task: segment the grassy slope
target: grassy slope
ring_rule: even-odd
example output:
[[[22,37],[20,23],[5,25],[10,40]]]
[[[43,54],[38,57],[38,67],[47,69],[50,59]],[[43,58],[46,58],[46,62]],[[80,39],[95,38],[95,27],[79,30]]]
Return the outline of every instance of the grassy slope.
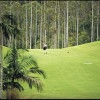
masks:
[[[40,93],[36,91],[37,90],[33,88],[32,90],[28,88],[27,84],[23,83],[24,88],[25,86],[25,91],[20,93],[22,99],[23,98],[30,98],[28,99],[35,98],[100,98],[100,42],[95,42],[86,44],[83,45],[77,46],[61,49],[51,49],[47,50],[49,54],[45,54],[44,55],[43,50],[37,49],[30,50],[30,54],[35,56],[40,67],[42,69],[46,72],[47,76],[47,79],[44,80],[42,79],[44,83],[44,91],[43,91]]]

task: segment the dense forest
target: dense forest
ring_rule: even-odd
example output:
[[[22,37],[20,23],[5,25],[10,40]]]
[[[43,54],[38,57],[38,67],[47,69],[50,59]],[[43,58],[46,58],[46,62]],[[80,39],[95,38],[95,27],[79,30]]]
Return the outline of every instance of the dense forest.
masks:
[[[6,28],[8,31],[9,38],[3,34],[1,34],[1,36],[3,41],[2,45],[3,43],[4,46],[11,47],[11,41],[12,43],[14,37],[12,35],[10,29],[9,30],[10,25],[14,25],[14,23],[12,23],[10,19],[13,14],[13,18],[15,18],[17,22],[16,26],[20,31],[20,36],[17,37],[16,42],[16,46],[17,48],[36,49],[40,49],[43,47],[43,43],[46,43],[48,46],[48,48],[63,48],[78,45],[91,42],[100,40],[100,1],[53,1],[47,0],[41,1],[37,0],[33,1],[0,1],[0,23],[5,23],[7,27]],[[7,19],[5,19],[3,18],[4,14],[5,16],[9,15],[11,17]],[[3,33],[1,27],[0,32],[1,33]],[[1,38],[0,40],[1,42]]]

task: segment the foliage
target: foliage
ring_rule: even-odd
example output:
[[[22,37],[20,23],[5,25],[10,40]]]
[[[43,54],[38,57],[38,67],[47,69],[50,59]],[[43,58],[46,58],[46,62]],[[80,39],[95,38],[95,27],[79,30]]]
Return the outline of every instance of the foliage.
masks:
[[[15,37],[17,38],[19,34],[20,35],[20,29],[18,28],[18,23],[17,22],[16,16],[13,15],[13,14],[5,14],[2,16],[2,22],[0,23],[0,26],[2,28],[3,34],[4,35],[4,38],[6,38],[4,39],[6,41],[10,40],[11,35],[13,39],[14,38],[15,39]],[[11,45],[12,43],[10,43]],[[12,40],[13,43],[13,40]],[[6,40],[5,39],[6,39]]]
[[[9,50],[5,56],[4,57],[3,77],[3,90],[7,90],[6,91],[9,89],[18,89],[19,91],[23,91],[24,89],[24,88],[19,82],[19,80],[22,81],[26,82],[29,86],[29,88],[32,88],[33,86],[39,91],[43,90],[43,84],[39,78],[39,77],[34,74],[37,74],[42,75],[45,79],[45,74],[43,70],[39,69],[39,67],[36,61],[33,57],[28,55],[29,56],[24,55],[20,55],[20,54],[17,49],[16,49],[14,45],[13,44],[13,48]],[[25,50],[22,52],[26,52]],[[32,73],[32,75],[29,74]]]
[[[89,38],[88,34],[84,31],[82,32],[80,32],[79,35],[79,44],[84,44],[89,42]]]
[[[17,1],[16,2],[12,1],[6,1],[2,2],[2,12],[5,16],[6,13],[9,14],[9,12],[16,16],[18,28],[20,28],[22,32],[22,35],[16,40],[16,44],[17,44],[19,48],[25,48],[26,42],[27,41],[28,46],[29,49],[30,45],[29,47],[30,41],[30,32],[31,14],[31,2],[32,2],[32,42],[31,44],[32,48],[40,48],[40,39],[42,43],[41,44],[44,42],[45,34],[45,27],[46,29],[46,37],[47,43],[49,48],[53,48],[57,43],[59,43],[59,47],[64,47],[61,41],[65,41],[63,39],[65,38],[63,34],[65,34],[66,26],[67,20],[66,22],[67,13],[66,9],[67,5],[66,6],[66,1],[41,1],[37,0],[39,1]],[[79,30],[78,34],[84,35],[84,32],[83,34],[80,32],[85,31],[87,36],[85,37],[88,37],[86,41],[89,42],[90,42],[91,34],[92,12],[92,1],[79,1],[79,6],[77,2],[73,1],[69,1],[68,10],[69,10],[68,17],[68,26],[69,42],[68,40],[69,46],[77,45],[76,44],[76,35],[74,38],[70,36],[73,36],[78,32],[76,32],[77,24],[77,8],[79,8]],[[94,30],[93,28],[94,34],[94,41],[96,41],[97,35],[97,19],[98,21],[98,26],[100,26],[99,20],[100,20],[98,12],[100,9],[99,7],[100,1],[96,1],[98,2],[93,1],[93,20]],[[11,33],[10,30],[11,27],[5,24],[5,26],[3,25],[5,29],[5,33],[9,32],[7,33]],[[60,29],[58,29],[58,15],[61,15],[59,16],[60,24]],[[57,33],[58,35],[58,30],[61,30],[60,31],[60,36],[58,37],[62,37],[62,39],[58,39]],[[12,20],[12,17],[10,16],[6,16],[6,19]],[[54,34],[56,34],[56,41],[54,41]],[[26,41],[26,28],[27,26],[27,39]],[[80,38],[79,43],[83,43]],[[98,30],[98,34],[100,32],[99,28]],[[27,11],[27,18],[26,15],[26,9]],[[60,13],[58,10],[60,7]],[[43,30],[40,32],[41,28]],[[59,2],[59,6],[58,8],[58,4]],[[42,8],[42,12],[41,14],[41,10]],[[42,19],[42,23],[41,25],[41,21]],[[9,34],[8,35],[7,37],[9,37]],[[99,34],[99,38],[100,36],[100,34]],[[26,7],[27,4],[27,9]],[[40,38],[41,35],[41,40]],[[82,37],[84,36],[79,36]],[[9,23],[8,21],[7,23]],[[56,29],[56,33],[55,31]],[[85,43],[87,42],[83,42]],[[36,47],[35,45],[36,43]],[[16,32],[17,34],[17,31]],[[73,35],[72,34],[73,32]],[[6,45],[7,47],[7,44]]]

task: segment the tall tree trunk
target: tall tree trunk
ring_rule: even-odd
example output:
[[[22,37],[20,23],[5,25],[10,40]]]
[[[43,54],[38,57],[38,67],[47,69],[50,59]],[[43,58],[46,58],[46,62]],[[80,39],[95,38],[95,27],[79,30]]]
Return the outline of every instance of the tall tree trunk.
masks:
[[[77,27],[76,34],[77,44],[78,46],[78,37],[79,25],[79,6],[78,8],[79,4],[79,1],[77,1],[77,7],[76,16],[77,20],[76,18],[77,22]]]
[[[11,33],[11,49],[13,46],[13,42],[15,46],[16,49],[17,45],[17,40],[14,34],[15,33]],[[10,13],[11,15],[11,11],[13,15],[16,13],[17,13],[14,8],[11,8],[10,7]],[[14,21],[13,20],[12,25],[15,25]],[[10,2],[10,5],[12,5],[12,2]],[[14,20],[14,15],[13,18]],[[11,20],[10,23],[11,25]],[[14,5],[14,4],[13,3],[13,5]],[[12,9],[12,11],[11,10]]]
[[[43,21],[42,16],[42,3],[41,6],[41,17],[40,30],[40,50],[42,47],[42,19]],[[42,1],[41,0],[41,2],[42,2]]]
[[[91,42],[93,42],[93,27],[94,29],[93,22],[93,15],[94,17],[93,12],[93,1],[91,1],[92,3],[92,20],[91,31]]]
[[[9,38],[9,47],[13,46],[11,45],[12,43],[12,35],[10,33]],[[12,1],[10,1],[10,16],[12,11],[11,10]],[[11,19],[10,21],[10,26],[11,24]]]
[[[31,16],[30,29],[30,50],[32,47],[32,0],[31,2]]]
[[[74,20],[74,27],[75,39],[75,44],[76,42],[76,17]]]
[[[66,4],[67,14],[66,27],[66,47],[68,47],[68,1],[66,1]]]
[[[37,0],[36,3],[36,20],[35,24],[36,22],[35,27],[36,25],[35,30],[35,49],[36,47],[37,43],[36,45],[37,41],[37,33],[38,35],[37,31],[38,33],[37,28],[38,30],[37,21]]]
[[[60,32],[60,11],[59,0],[58,3],[58,50],[59,48],[59,44]]]
[[[28,22],[27,18],[28,20],[27,8],[27,0],[26,2],[26,35],[25,33],[26,37],[26,41],[25,39],[26,43],[26,50],[28,46],[28,44],[27,40],[28,38],[28,31],[27,24],[28,26]]]
[[[62,48],[65,46],[63,45],[64,43],[64,31],[62,31]]]
[[[66,47],[66,10],[64,8],[64,47]]]
[[[54,2],[56,2],[55,11],[55,18],[54,23],[55,27],[54,31],[55,29],[54,34],[54,48],[57,48],[57,34],[56,36],[57,32],[57,27],[56,18],[57,14],[56,16],[57,10],[57,1]]]
[[[46,45],[46,2],[44,0],[44,42]]]
[[[99,39],[99,3],[98,1],[97,13],[97,42]]]

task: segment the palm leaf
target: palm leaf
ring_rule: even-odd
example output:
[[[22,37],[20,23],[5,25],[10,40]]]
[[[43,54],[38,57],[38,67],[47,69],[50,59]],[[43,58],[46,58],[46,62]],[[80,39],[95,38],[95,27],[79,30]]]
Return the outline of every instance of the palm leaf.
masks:
[[[6,19],[11,20],[11,24],[17,25],[17,21],[16,18],[17,20],[16,16],[8,14],[4,14],[6,15],[3,15],[3,19]]]
[[[11,80],[12,76],[12,69],[8,68],[4,68],[3,66],[3,80],[8,81],[6,80]]]
[[[4,56],[4,60],[6,60],[10,55],[10,50],[8,50],[6,54]]]
[[[43,70],[42,70],[37,67],[31,67],[29,70],[29,72],[41,74],[39,75],[43,75],[44,78],[46,78],[46,76]]]
[[[3,15],[2,19],[2,23],[0,23],[0,27],[1,26],[3,31],[3,35],[8,39],[9,39],[9,35],[12,34],[13,34],[14,38],[20,34],[20,29],[18,29],[17,24],[16,16],[12,15],[14,14],[9,15],[11,14],[7,14]],[[9,23],[10,22],[12,23]]]
[[[37,77],[27,76],[29,75],[24,74],[22,78],[24,82],[25,80],[28,84],[30,89],[31,87],[31,90],[33,85],[38,91],[42,91],[43,89],[43,84],[39,78]]]
[[[18,82],[14,82],[13,87],[14,88],[16,88],[20,90],[18,91],[23,91],[24,89]],[[8,89],[8,87],[12,87],[12,83],[10,82],[4,82],[3,85],[3,89],[4,91]]]
[[[14,82],[14,86],[12,87],[19,89],[19,91],[23,91],[24,89],[18,82]]]
[[[23,67],[27,67],[32,65],[36,65],[34,66],[38,67],[38,65],[35,59],[31,56],[23,56],[21,60],[20,65]]]
[[[11,32],[7,24],[3,23],[1,23],[1,25],[0,26],[1,26],[3,31],[3,35],[8,39],[9,39],[9,35]]]

